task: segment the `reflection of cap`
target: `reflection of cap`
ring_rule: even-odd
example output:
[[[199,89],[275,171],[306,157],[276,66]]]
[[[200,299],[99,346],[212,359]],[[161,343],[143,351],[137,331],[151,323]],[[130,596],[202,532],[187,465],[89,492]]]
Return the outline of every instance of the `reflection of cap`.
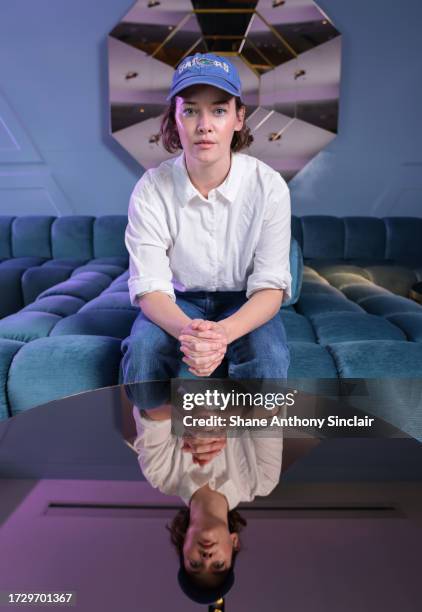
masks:
[[[181,559],[181,563],[178,575],[178,582],[183,592],[194,602],[202,604],[211,604],[223,597],[230,591],[234,583],[234,574],[233,567],[231,567],[222,584],[215,588],[207,588],[201,587],[195,584],[188,573],[184,568],[183,559]]]
[[[209,84],[226,91],[234,96],[242,97],[241,88],[241,81],[237,69],[227,58],[208,53],[206,54],[197,53],[193,56],[189,56],[183,59],[174,72],[171,89],[166,99],[168,101],[172,97],[183,89],[192,85],[201,84]]]

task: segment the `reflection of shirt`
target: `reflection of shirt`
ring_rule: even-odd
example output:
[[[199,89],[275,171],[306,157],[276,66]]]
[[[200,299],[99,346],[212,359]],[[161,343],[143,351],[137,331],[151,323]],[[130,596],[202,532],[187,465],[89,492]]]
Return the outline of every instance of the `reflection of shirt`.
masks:
[[[136,305],[138,296],[154,291],[166,292],[175,302],[174,289],[196,291],[246,291],[247,299],[258,289],[270,288],[283,289],[283,302],[291,295],[291,280],[289,259],[290,237],[290,196],[288,186],[279,173],[255,157],[240,153],[232,153],[230,172],[222,184],[209,192],[207,199],[194,187],[187,172],[183,153],[145,172],[135,186],[130,199],[125,241],[130,257],[128,282],[131,304]]]
[[[178,495],[188,505],[192,496],[198,489],[206,484],[211,488],[225,495],[230,509],[234,508],[242,501],[252,501],[256,495],[267,496],[278,483],[280,478],[283,440],[280,431],[278,437],[260,437],[247,430],[239,432],[239,437],[228,437],[226,446],[211,462],[202,467],[193,463],[192,455],[181,450],[183,439],[171,433],[171,420],[155,421],[143,417],[135,405],[133,412],[138,434],[134,444],[143,474],[152,486],[169,495]]]

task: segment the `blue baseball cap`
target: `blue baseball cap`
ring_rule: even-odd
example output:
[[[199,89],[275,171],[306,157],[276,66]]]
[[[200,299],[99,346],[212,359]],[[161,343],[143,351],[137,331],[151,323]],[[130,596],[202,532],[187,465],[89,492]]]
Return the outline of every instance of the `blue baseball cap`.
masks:
[[[181,559],[181,565],[178,574],[178,583],[185,595],[192,601],[202,604],[211,604],[226,596],[233,586],[235,581],[235,575],[232,567],[230,569],[223,582],[219,587],[213,588],[206,588],[198,586],[191,580],[191,578],[184,568],[183,559]]]
[[[168,101],[183,89],[195,84],[206,84],[211,85],[228,92],[234,96],[242,97],[240,77],[236,67],[225,57],[220,56],[208,53],[205,54],[197,53],[195,55],[184,58],[180,63],[175,70],[170,91],[166,99]]]

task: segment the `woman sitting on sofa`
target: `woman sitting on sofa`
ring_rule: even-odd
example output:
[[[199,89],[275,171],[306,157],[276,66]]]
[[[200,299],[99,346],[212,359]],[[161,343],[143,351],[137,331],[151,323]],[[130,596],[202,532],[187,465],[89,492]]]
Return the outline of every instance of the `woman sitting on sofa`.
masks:
[[[168,99],[170,104],[162,119],[161,136],[165,150],[175,153],[180,148],[182,153],[145,172],[134,188],[130,202],[125,240],[130,256],[129,292],[132,304],[139,305],[141,310],[132,328],[130,336],[123,341],[122,382],[165,380],[179,375],[184,362],[193,376],[204,377],[211,375],[225,358],[227,362],[229,379],[286,378],[290,359],[283,322],[279,315],[280,305],[291,296],[291,280],[289,260],[290,240],[290,198],[288,186],[279,173],[257,158],[239,152],[254,140],[245,124],[245,111],[237,69],[228,59],[214,55],[198,53],[184,59],[176,69]],[[161,404],[165,397],[153,397],[150,406]]]

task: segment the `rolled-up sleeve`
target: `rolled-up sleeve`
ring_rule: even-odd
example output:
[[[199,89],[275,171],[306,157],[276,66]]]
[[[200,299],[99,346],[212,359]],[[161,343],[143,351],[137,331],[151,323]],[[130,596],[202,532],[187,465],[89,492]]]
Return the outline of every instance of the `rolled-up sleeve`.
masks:
[[[128,223],[125,233],[125,242],[129,255],[129,276],[128,285],[131,304],[136,306],[138,297],[154,291],[160,291],[168,294],[174,302],[175,296],[172,280],[173,275],[170,266],[167,252],[171,244],[171,240],[164,212],[160,202],[149,182],[147,171],[134,188],[130,200],[128,214]]]
[[[136,423],[137,435],[133,445],[138,455],[138,462],[145,477],[153,487],[158,488],[162,490],[173,471],[177,474],[178,462],[175,456],[176,442],[176,438],[171,432],[171,419],[161,420],[153,420],[143,417],[135,405],[132,412]]]
[[[248,300],[254,292],[263,289],[283,289],[283,303],[291,297],[291,288],[292,280],[290,272],[290,262],[289,258],[291,235],[291,215],[290,192],[284,180],[278,173],[274,173],[268,195],[262,227],[254,255],[252,271],[247,280],[246,296]]]

